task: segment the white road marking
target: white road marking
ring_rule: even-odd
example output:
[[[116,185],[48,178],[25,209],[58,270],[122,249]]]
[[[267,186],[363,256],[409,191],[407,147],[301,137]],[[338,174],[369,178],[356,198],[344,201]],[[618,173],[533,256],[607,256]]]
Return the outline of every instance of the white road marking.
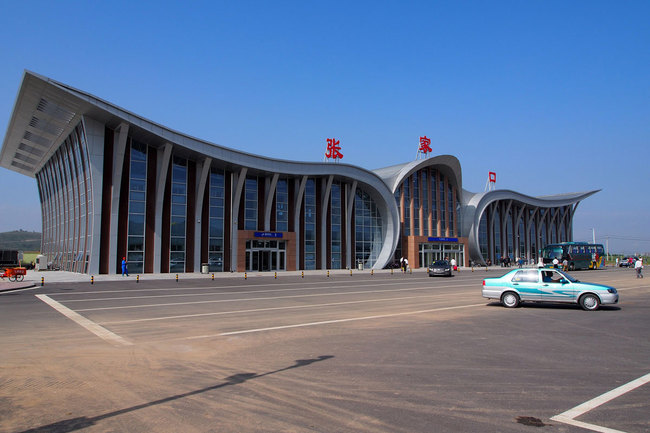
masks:
[[[278,285],[277,288],[266,290],[249,290],[229,292],[197,293],[179,293],[168,295],[135,296],[131,296],[108,298],[96,298],[74,299],[65,300],[67,303],[72,302],[107,301],[115,300],[169,297],[196,296],[223,295],[238,295],[256,293],[262,293],[305,290],[306,291],[323,290],[329,288],[325,286],[308,288],[306,287],[288,288],[284,288]],[[226,289],[241,289],[243,286],[212,286],[210,287],[187,287],[167,289],[138,289],[107,291],[81,292],[59,293],[52,294],[49,296],[66,296],[84,294],[99,294],[112,293],[154,291],[176,291],[203,290],[217,289],[221,290]],[[343,285],[336,285],[337,289],[384,286],[399,285],[403,283],[397,282],[388,282],[386,283],[373,283],[366,285],[361,284]],[[469,284],[461,284],[455,285],[445,285],[445,288],[470,287],[477,287],[481,285],[475,283]],[[259,285],[266,288],[270,285]],[[429,286],[429,288],[437,288],[434,286]]]
[[[104,340],[116,346],[129,345],[134,345],[131,342],[84,317],[47,296],[48,295],[34,295],[38,298],[68,318]]]
[[[650,373],[599,396],[551,418],[552,420],[584,428],[603,433],[624,433],[622,431],[574,420],[581,416],[599,406],[619,397],[624,394],[650,382]]]
[[[437,294],[433,295],[425,295],[402,297],[375,299],[351,301],[304,305],[260,308],[256,309],[236,310],[216,312],[169,316],[164,316],[149,318],[116,321],[102,322],[103,324],[108,325],[133,323],[177,319],[192,318],[197,317],[223,315],[256,312],[299,309],[334,306],[365,303],[413,299],[447,297],[447,295]]]
[[[429,290],[436,289],[429,286],[424,287],[416,287],[400,289],[382,290],[368,290],[341,292],[306,294],[267,297],[247,298],[225,299],[184,302],[148,304],[138,305],[133,305],[106,307],[101,307],[82,309],[76,310],[81,312],[90,311],[115,310],[124,309],[131,309],[157,307],[215,303],[242,302],[266,300],[272,300],[285,299],[330,296],[351,295],[355,294],[378,293],[390,293],[406,291]]]
[[[395,313],[379,315],[367,316],[353,318],[329,320],[327,321],[312,322],[297,324],[271,327],[245,330],[227,332],[216,334],[204,335],[183,338],[188,340],[210,338],[221,336],[227,336],[240,334],[262,332],[266,331],[292,328],[314,326],[346,322],[377,319],[400,316],[422,314],[432,312],[485,306],[485,303],[480,304],[476,304],[460,306],[444,307],[432,309]]]
[[[282,282],[276,284],[270,283],[237,285],[229,285],[227,286],[219,285],[188,287],[181,286],[162,288],[141,288],[135,287],[126,289],[112,290],[99,290],[79,292],[70,292],[54,293],[49,296],[68,296],[82,294],[126,293],[135,291],[140,292],[154,291],[163,292],[167,291],[198,290],[221,289],[242,289],[254,287],[278,287],[278,289],[255,291],[243,291],[235,293],[249,293],[264,292],[278,290],[299,290],[305,286],[320,285],[324,285],[327,281],[306,282],[302,281],[294,282],[288,282],[285,277]],[[377,282],[370,280],[355,281],[353,285],[339,287],[361,287],[367,284],[368,286],[385,285],[399,285],[409,281],[414,283],[421,282],[419,278],[410,278],[407,280],[401,279],[385,280],[382,282]],[[302,286],[297,289],[283,289],[282,287],[297,285]],[[333,278],[332,282],[337,282],[350,281],[346,279],[337,280]],[[321,286],[314,289],[322,288]],[[448,282],[453,284],[453,281]]]

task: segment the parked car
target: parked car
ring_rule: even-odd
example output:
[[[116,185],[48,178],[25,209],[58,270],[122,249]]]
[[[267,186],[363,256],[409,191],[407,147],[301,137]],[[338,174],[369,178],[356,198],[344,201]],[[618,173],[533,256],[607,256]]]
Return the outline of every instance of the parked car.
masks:
[[[601,305],[618,303],[619,296],[615,288],[599,284],[582,282],[574,278],[565,272],[555,269],[529,269],[513,270],[498,278],[487,278],[483,280],[482,296],[486,298],[499,300],[504,307],[514,308],[527,301],[543,302],[578,303],[585,311],[597,310]]]
[[[428,268],[428,273],[429,277],[438,276],[452,276],[452,268],[450,262],[446,260],[439,260],[430,264]]]
[[[633,267],[637,259],[636,257],[632,257],[632,261],[630,264],[630,257],[625,257],[619,261],[619,267]]]

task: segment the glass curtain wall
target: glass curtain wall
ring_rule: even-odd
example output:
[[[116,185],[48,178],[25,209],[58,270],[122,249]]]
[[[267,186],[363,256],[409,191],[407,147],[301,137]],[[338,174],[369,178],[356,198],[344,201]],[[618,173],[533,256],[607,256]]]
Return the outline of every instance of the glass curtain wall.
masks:
[[[437,227],[437,221],[438,217],[437,212],[437,187],[436,189],[437,181],[437,171],[432,169],[430,174],[431,196],[432,223],[433,236],[438,236]]]
[[[212,169],[210,173],[209,190],[209,216],[208,263],[209,271],[214,272],[223,272],[224,254],[224,210],[225,188],[225,179],[223,170]]]
[[[355,260],[357,265],[361,263],[365,267],[372,267],[376,261],[382,245],[382,231],[381,218],[379,212],[375,203],[368,194],[360,189],[356,189],[354,208],[355,216]]]
[[[288,220],[289,216],[288,183],[287,179],[278,179],[276,186],[276,231],[287,232],[288,230]]]
[[[454,208],[453,193],[453,189],[452,185],[448,181],[447,186],[447,207],[449,222],[449,236],[455,236],[454,223]]]
[[[341,228],[342,218],[342,211],[341,188],[340,183],[334,182],[331,188],[330,206],[331,208],[331,256],[330,269],[342,269],[342,257],[341,244],[342,232]]]
[[[439,177],[439,193],[438,197],[439,201],[438,204],[438,208],[440,212],[441,231],[440,236],[446,236],[446,222],[445,199],[445,185],[444,178],[441,174]]]
[[[417,173],[412,176],[413,182],[413,205],[414,212],[413,216],[414,224],[414,235],[419,236],[421,232],[420,229],[420,201],[419,190],[420,192],[419,183],[419,179]]]
[[[172,166],[171,212],[170,249],[170,273],[185,271],[186,237],[187,195],[187,160],[174,155]]]
[[[257,230],[258,226],[257,216],[258,218],[258,181],[257,177],[247,177],[245,183],[245,197],[244,220],[244,230]]]
[[[315,179],[309,178],[306,183],[304,198],[304,270],[311,270],[316,269],[316,192]]]
[[[408,237],[411,233],[410,228],[411,213],[410,215],[410,206],[411,198],[410,177],[405,179],[403,183],[404,205],[404,212],[403,210],[404,218],[404,235]]]
[[[428,180],[427,171],[423,170],[421,173],[421,183],[422,195],[423,199],[422,204],[423,213],[422,211],[423,219],[423,225],[422,223],[423,230],[422,234],[426,236],[431,235],[429,229],[428,219],[429,213],[429,205]]]
[[[128,213],[128,228],[127,259],[129,272],[138,274],[143,272],[144,266],[144,240],[146,199],[147,167],[147,145],[134,140],[131,145],[130,156],[129,188]]]

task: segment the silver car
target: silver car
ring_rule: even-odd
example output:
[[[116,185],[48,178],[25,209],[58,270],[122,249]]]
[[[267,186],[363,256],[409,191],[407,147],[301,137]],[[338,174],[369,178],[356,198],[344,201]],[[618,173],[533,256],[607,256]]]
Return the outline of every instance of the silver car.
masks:
[[[482,296],[486,298],[499,300],[506,307],[515,308],[525,301],[546,302],[578,303],[584,310],[597,310],[601,304],[618,304],[619,296],[615,288],[598,284],[581,282],[568,274],[556,269],[546,269],[517,269],[497,278],[487,278],[483,280]]]

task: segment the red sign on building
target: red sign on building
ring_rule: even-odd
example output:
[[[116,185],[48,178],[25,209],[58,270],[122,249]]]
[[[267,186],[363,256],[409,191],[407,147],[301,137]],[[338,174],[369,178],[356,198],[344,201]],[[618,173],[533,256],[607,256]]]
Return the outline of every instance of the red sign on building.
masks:
[[[431,152],[432,152],[432,148],[430,147],[431,141],[427,136],[421,136],[419,140],[420,142],[419,152],[421,152],[425,154]]]
[[[492,183],[496,183],[496,173],[494,172],[489,172],[489,182]]]
[[[340,145],[340,141],[333,138],[327,138],[327,153],[325,153],[325,158],[339,159],[343,159],[343,154],[339,152],[341,148]]]

